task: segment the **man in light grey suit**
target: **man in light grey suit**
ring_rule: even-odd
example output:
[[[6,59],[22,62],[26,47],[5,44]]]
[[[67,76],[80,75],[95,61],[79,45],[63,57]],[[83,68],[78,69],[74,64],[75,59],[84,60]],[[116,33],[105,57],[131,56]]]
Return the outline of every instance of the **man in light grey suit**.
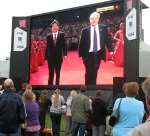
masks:
[[[150,114],[146,122],[140,125],[133,129],[134,130],[130,132],[128,136],[150,136]],[[150,78],[149,78],[145,79],[145,80],[142,84],[142,88],[145,95],[146,102],[149,113],[150,113]]]

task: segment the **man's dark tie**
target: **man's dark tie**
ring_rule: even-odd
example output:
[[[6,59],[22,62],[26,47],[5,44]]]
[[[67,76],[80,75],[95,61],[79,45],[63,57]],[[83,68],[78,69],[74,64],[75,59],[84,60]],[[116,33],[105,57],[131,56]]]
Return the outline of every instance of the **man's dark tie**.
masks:
[[[55,46],[56,44],[56,39],[57,41],[56,34],[55,32],[54,35],[53,40]]]
[[[97,36],[95,28],[94,27],[94,31],[93,44],[93,52],[97,52]]]

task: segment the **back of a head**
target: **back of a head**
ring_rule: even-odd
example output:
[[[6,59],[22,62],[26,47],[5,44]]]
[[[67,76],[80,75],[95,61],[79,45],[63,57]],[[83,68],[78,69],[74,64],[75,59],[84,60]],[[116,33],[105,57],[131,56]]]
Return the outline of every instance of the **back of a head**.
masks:
[[[48,90],[44,89],[46,90],[42,90],[41,95],[48,96]]]
[[[90,14],[90,18],[97,18],[95,17],[100,18],[100,13],[96,12],[94,12]]]
[[[48,96],[48,90],[43,90],[40,95],[39,100],[40,103],[45,103]]]
[[[59,21],[55,19],[51,22],[51,27],[53,24],[57,24],[59,27]]]
[[[101,96],[101,92],[99,91],[97,91],[96,94],[97,97],[100,97]]]
[[[136,82],[126,82],[128,83],[124,83],[123,88],[123,90],[126,96],[130,97],[134,97],[138,95],[139,87],[138,83]]]
[[[27,85],[29,84],[24,82],[22,85],[22,90],[24,91],[25,90]]]
[[[25,90],[28,91],[32,91],[32,85],[28,84],[27,83]]]
[[[80,91],[81,93],[85,93],[87,89],[87,87],[83,85],[83,86],[80,87]]]
[[[75,90],[73,90],[70,92],[70,96],[72,96],[72,97],[78,94],[77,93]]]
[[[8,80],[7,78],[4,82],[4,89],[13,89],[14,87],[14,85],[13,80],[8,78]]]
[[[147,80],[146,78],[142,84],[142,86],[143,92],[144,92],[146,96],[150,97],[150,78],[147,78]]]
[[[60,93],[60,89],[56,89],[55,91],[54,89],[54,94],[55,94],[59,95]]]
[[[34,100],[34,96],[33,92],[27,90],[27,91],[24,92],[23,96],[23,100],[26,102],[32,102]]]

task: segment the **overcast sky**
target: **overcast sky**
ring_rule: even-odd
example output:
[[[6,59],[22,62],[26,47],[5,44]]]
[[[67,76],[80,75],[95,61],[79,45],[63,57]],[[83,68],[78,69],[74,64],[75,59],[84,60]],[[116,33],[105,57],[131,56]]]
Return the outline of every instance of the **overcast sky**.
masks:
[[[55,1],[49,0],[2,0],[0,6],[0,60],[5,59],[5,58],[10,56],[11,40],[11,36],[12,18],[14,16],[25,16],[42,13],[58,10],[63,9],[80,6],[81,5],[86,5],[91,3],[95,3],[105,1],[107,0],[53,0]],[[150,29],[149,20],[148,20],[150,17],[150,9],[147,9],[143,11],[143,27],[145,31],[145,42],[149,44],[150,45],[149,31]],[[145,3],[150,7],[150,0],[141,0]]]

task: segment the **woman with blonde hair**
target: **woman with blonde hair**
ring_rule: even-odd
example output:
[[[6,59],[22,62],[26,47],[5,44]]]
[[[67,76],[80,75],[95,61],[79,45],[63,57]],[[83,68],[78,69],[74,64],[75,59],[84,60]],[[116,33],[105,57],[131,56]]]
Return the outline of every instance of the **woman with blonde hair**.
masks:
[[[66,105],[67,105],[66,112],[66,127],[65,131],[66,135],[69,135],[71,132],[72,119],[71,108],[71,104],[73,97],[77,95],[77,92],[74,90],[72,90],[67,98]]]
[[[25,91],[31,91],[33,94],[33,100],[36,100],[36,96],[33,92],[32,89],[32,85],[30,84],[26,84]]]
[[[50,114],[52,122],[52,128],[53,136],[59,136],[60,128],[61,118],[62,112],[62,108],[61,108],[65,103],[64,97],[60,94],[60,90],[58,89],[56,89],[51,97],[51,100],[52,104],[50,108]]]
[[[138,94],[139,88],[139,86],[137,82],[128,82],[123,85],[123,90],[126,96],[127,97],[122,98],[118,98],[115,102],[113,109],[113,111],[117,109],[118,109],[119,113],[119,117],[118,122],[114,125],[113,130],[113,136],[127,136],[132,129],[142,123],[143,117],[145,112],[144,107],[144,106],[143,102],[138,100],[135,98]],[[119,109],[118,107],[119,105]]]

